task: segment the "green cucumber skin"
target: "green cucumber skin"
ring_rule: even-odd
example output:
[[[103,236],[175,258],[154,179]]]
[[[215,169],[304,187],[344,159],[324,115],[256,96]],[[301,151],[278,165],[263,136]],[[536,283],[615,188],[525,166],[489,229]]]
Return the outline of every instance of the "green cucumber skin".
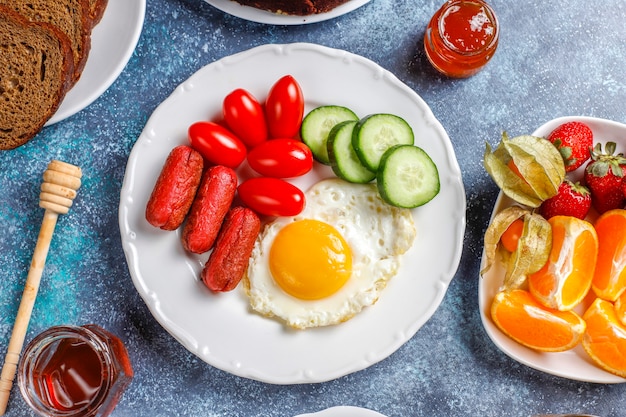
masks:
[[[329,134],[327,143],[328,153],[331,167],[334,173],[340,178],[346,181],[354,183],[368,183],[376,178],[376,173],[369,170],[362,164],[352,146],[352,132],[357,121],[345,121],[335,125]]]
[[[377,187],[382,199],[389,204],[403,208],[415,208],[424,205],[433,199],[440,192],[440,181],[437,167],[428,154],[422,149],[416,146],[410,145],[396,145],[386,151],[381,160],[380,168],[377,174]],[[408,164],[404,162],[411,162],[412,166],[424,172],[425,176],[422,180],[421,187],[413,190],[398,190],[401,185],[401,181],[398,177],[398,170],[401,164],[406,168]]]
[[[324,105],[316,108],[310,111],[303,120],[300,131],[302,140],[311,150],[315,159],[319,162],[326,165],[330,164],[327,151],[327,140],[330,130],[338,123],[349,120],[359,120],[359,117],[350,109],[346,107],[338,105]]]
[[[387,149],[395,145],[414,145],[414,134],[410,125],[402,118],[394,114],[380,113],[375,114],[371,114],[360,119],[353,132],[353,146],[359,158],[365,167],[374,172],[378,171],[382,156]],[[382,129],[376,129],[378,124],[397,133],[394,137],[392,142],[385,143],[383,147],[375,146],[378,144],[372,143],[377,137],[372,132],[375,128],[378,132]]]

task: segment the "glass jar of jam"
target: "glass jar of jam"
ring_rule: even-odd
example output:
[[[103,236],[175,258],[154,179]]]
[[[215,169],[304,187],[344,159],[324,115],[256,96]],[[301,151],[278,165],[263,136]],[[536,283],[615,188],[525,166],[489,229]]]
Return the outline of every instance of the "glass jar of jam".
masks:
[[[18,367],[18,385],[25,400],[40,416],[55,417],[101,417],[109,415],[117,404],[123,392],[133,378],[133,372],[127,351],[120,339],[98,326],[90,324],[83,326],[53,326],[37,336],[26,346]]]
[[[498,43],[499,31],[497,18],[491,7],[482,0],[449,0],[435,13],[428,25],[424,38],[424,46],[427,57],[433,66],[440,72],[450,77],[463,78],[476,74],[491,59],[496,50]]]

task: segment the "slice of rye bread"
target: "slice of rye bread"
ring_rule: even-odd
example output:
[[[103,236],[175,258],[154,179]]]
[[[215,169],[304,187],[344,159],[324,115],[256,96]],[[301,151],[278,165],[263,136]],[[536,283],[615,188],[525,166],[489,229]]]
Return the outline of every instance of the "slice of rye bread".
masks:
[[[71,43],[74,60],[74,75],[73,79],[74,83],[80,78],[88,56],[91,44],[91,32],[92,26],[89,16],[89,0],[0,0],[0,5],[10,7],[30,20],[34,22],[46,22],[54,25],[68,36]]]
[[[73,70],[73,61],[70,41],[66,35],[50,24],[29,21],[11,9],[0,6],[0,150],[13,149],[24,144],[35,136],[57,109],[72,84]]]
[[[92,28],[98,24],[102,18],[104,14],[106,8],[108,4],[108,0],[89,0],[89,16],[91,23]],[[131,0],[126,0],[129,1]]]

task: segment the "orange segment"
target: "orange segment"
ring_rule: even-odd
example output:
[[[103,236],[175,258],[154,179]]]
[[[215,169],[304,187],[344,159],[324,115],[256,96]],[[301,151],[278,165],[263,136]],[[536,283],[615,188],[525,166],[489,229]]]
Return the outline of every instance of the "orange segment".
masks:
[[[583,300],[589,291],[595,267],[598,250],[598,237],[592,224],[584,220],[569,216],[554,216],[548,220],[552,228],[552,247],[548,260],[542,269],[528,277],[529,290],[540,303],[547,307],[564,311],[570,310]]]
[[[622,325],[626,326],[626,291],[624,291],[618,298],[614,304],[616,316],[621,323]]]
[[[597,220],[594,225],[597,232],[599,244],[598,255],[596,266],[592,283],[593,290],[598,297],[611,301],[616,301],[619,296],[626,288],[626,210],[622,209],[617,209],[608,211],[601,215]]]
[[[585,330],[585,324],[581,317],[572,311],[560,311],[547,308],[538,303],[527,290],[519,289],[499,292],[495,297],[491,307],[491,317],[498,328],[510,338],[525,346],[539,351],[552,352],[564,351],[572,348],[579,343]]]
[[[587,324],[587,328],[583,337],[582,344],[585,350],[597,365],[609,372],[622,377],[626,377],[626,328],[618,320],[616,316],[613,304],[603,299],[597,298],[587,310],[583,317]]]

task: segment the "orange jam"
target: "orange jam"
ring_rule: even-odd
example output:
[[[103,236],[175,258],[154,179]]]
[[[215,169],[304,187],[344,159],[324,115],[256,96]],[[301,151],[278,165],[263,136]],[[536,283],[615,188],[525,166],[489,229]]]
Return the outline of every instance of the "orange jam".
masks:
[[[468,77],[475,74],[491,59],[497,47],[499,32],[497,18],[491,7],[481,0],[449,0],[437,11],[430,21],[425,34],[424,41],[425,52],[432,65],[440,72],[450,77],[461,78]]]

